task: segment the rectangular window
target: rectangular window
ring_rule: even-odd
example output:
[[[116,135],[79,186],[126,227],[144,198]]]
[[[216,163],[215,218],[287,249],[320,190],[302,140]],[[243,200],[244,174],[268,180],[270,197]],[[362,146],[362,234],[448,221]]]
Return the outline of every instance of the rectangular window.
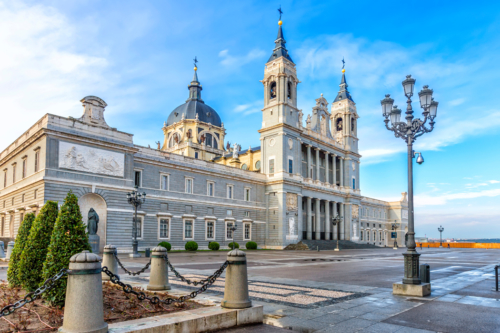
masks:
[[[198,159],[198,152],[195,152],[195,159]]]
[[[213,197],[214,195],[214,183],[212,182],[208,182],[207,185],[207,195]]]
[[[39,171],[39,151],[37,151],[36,153],[35,151],[34,166],[34,171],[37,172]]]
[[[185,220],[184,223],[184,238],[187,239],[192,239],[193,237],[193,220]]]
[[[251,238],[251,224],[249,223],[245,223],[244,226],[244,240],[250,240]]]
[[[22,213],[20,213],[20,225],[21,225],[24,219],[24,214]]]
[[[169,188],[169,176],[167,175],[161,175],[161,189],[164,190],[168,190]]]
[[[170,224],[170,220],[168,219],[160,219],[159,230],[159,238],[162,239],[169,239]]]
[[[4,180],[3,184],[4,182],[4,187],[8,186],[7,185],[7,171],[4,171]]]
[[[141,181],[142,172],[140,171],[135,171],[134,176],[134,186],[136,187],[140,187],[142,186]]]
[[[233,231],[230,229],[233,228],[234,224],[235,223],[229,222],[227,223],[226,224],[226,239],[233,239]]]
[[[360,240],[363,241],[363,231],[361,231],[360,234]]]
[[[367,241],[371,240],[370,239],[370,234],[368,230],[366,234],[367,238]]]
[[[1,220],[1,235],[4,236],[5,236],[4,231],[5,233],[5,217],[2,217]]]
[[[244,216],[246,217],[250,217],[250,212],[249,211],[245,211]]]
[[[352,187],[354,191],[356,188],[356,183],[354,177],[352,180]]]
[[[14,163],[13,168],[13,183],[15,183],[16,179],[16,166]]]
[[[193,193],[193,179],[187,178],[185,182],[185,192],[191,194]]]
[[[22,169],[22,179],[24,179],[26,177],[27,173],[27,158],[25,158],[24,160],[23,158]]]
[[[269,162],[269,173],[272,174],[275,172],[274,161],[274,159],[270,159]]]
[[[213,221],[207,221],[206,226],[206,239],[214,239],[214,234],[215,222]]]
[[[245,201],[250,201],[250,190],[249,188],[245,188]]]
[[[227,216],[232,216],[232,210],[227,210]]]
[[[25,200],[25,194],[22,194],[21,201],[23,204]]]
[[[294,160],[290,159],[287,161],[289,162],[288,165],[289,173],[292,174],[293,174],[293,161]]]
[[[229,199],[233,199],[233,191],[234,189],[232,185],[228,185],[227,188],[227,198]]]

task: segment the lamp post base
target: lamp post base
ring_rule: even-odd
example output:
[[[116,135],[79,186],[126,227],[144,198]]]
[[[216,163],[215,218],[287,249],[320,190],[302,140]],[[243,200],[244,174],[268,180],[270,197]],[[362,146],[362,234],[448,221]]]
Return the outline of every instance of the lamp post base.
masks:
[[[410,296],[422,297],[429,296],[431,293],[431,284],[429,283],[424,283],[417,285],[407,284],[401,283],[397,282],[399,283],[393,283],[393,295]]]
[[[412,285],[421,285],[421,280],[419,276],[419,258],[420,254],[418,254],[415,250],[409,250],[403,254],[404,258],[404,271],[403,284]]]

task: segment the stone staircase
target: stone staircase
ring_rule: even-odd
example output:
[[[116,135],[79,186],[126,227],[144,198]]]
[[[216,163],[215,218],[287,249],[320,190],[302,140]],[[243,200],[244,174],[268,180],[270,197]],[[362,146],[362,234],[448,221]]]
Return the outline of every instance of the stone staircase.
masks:
[[[302,243],[308,246],[310,250],[317,250],[319,247],[319,250],[334,250],[337,245],[337,241],[328,240],[302,240]],[[361,244],[346,240],[339,240],[339,247],[342,251],[342,249],[370,249],[381,248],[371,244]]]

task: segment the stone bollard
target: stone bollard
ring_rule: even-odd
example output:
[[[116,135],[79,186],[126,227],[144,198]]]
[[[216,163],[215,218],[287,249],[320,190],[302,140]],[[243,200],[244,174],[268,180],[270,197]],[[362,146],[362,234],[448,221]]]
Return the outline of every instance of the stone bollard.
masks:
[[[253,306],[249,298],[247,270],[246,253],[238,249],[236,249],[229,252],[227,258],[229,264],[226,269],[225,282],[224,298],[220,305],[225,308],[238,309],[247,308]]]
[[[117,250],[116,246],[108,244],[104,247],[103,254],[103,259],[102,266],[108,268],[110,272],[116,275],[118,275],[118,264],[116,259],[114,255],[115,254]],[[103,282],[104,281],[108,281],[111,279],[110,278],[105,272],[101,273]]]
[[[152,249],[151,262],[151,270],[149,282],[147,286],[147,290],[153,290],[157,291],[164,290],[170,290],[171,286],[169,285],[168,274],[168,266],[167,262],[164,258],[167,254],[167,249],[161,246],[158,246]]]
[[[8,242],[7,248],[7,252],[6,259],[9,260],[10,260],[10,257],[12,253],[14,246],[14,241],[9,241],[11,242]]]
[[[4,242],[2,241],[0,241],[0,258],[5,258],[4,246]]]
[[[57,332],[72,333],[104,333],[108,332],[108,324],[104,322],[102,281],[101,272],[101,257],[88,251],[84,251],[75,255],[70,258],[66,296],[64,312],[63,326]]]

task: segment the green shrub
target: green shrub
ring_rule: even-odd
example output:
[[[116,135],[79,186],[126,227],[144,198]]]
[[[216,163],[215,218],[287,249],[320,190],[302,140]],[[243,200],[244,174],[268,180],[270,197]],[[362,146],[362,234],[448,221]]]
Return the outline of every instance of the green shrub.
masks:
[[[188,241],[185,245],[185,250],[190,251],[196,251],[198,248],[198,244],[194,241]]]
[[[237,242],[232,242],[228,244],[228,247],[231,249],[233,249],[233,243],[234,243],[234,247],[235,249],[238,248],[239,250],[239,244]]]
[[[77,197],[70,191],[65,199],[64,203],[58,215],[52,235],[46,259],[43,265],[43,279],[45,280],[57,274],[61,269],[69,267],[69,261],[72,256],[85,250],[91,251],[86,231],[86,227],[83,223]],[[64,306],[67,281],[67,276],[59,280],[55,283],[53,288],[44,293],[44,298],[52,304],[59,306]]]
[[[167,249],[167,251],[170,251],[171,249],[171,244],[169,242],[163,241],[159,243],[158,246],[161,246]]]
[[[246,248],[247,249],[252,250],[256,250],[257,248],[257,243],[252,241],[248,241],[250,242],[247,242],[245,246]]]
[[[208,246],[209,249],[215,251],[219,250],[220,246],[218,242],[210,242]]]
[[[47,254],[53,229],[58,213],[58,206],[57,202],[51,201],[47,201],[38,214],[34,221],[25,246],[22,252],[19,267],[18,277],[23,288],[28,291],[35,291],[43,281],[42,278],[42,270]]]
[[[7,279],[10,286],[20,286],[21,282],[19,276],[19,271],[20,261],[21,255],[23,250],[26,245],[33,222],[35,219],[35,215],[32,213],[28,213],[24,218],[18,231],[18,234],[15,240],[15,244],[10,257],[9,265],[7,273]]]

